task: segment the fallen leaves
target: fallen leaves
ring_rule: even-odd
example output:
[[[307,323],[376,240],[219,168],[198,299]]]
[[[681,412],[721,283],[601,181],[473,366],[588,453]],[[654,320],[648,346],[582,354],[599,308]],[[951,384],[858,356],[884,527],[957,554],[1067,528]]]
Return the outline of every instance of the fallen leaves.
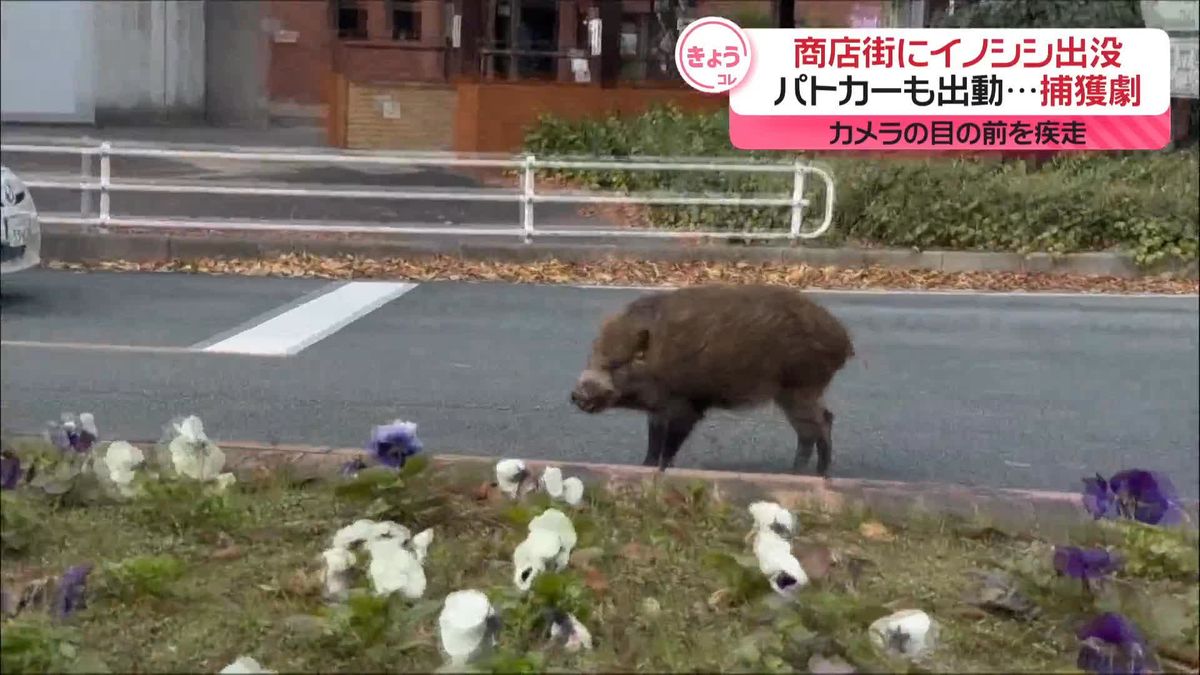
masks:
[[[598,569],[588,566],[584,571],[584,584],[593,592],[597,595],[602,595],[606,593],[609,587],[607,577]]]
[[[224,561],[228,561],[238,559],[244,555],[243,549],[235,544],[221,548],[212,552],[210,556],[211,560]]]
[[[859,531],[862,536],[868,539],[876,541],[893,541],[895,537],[884,525],[876,521],[867,521],[860,524]]]
[[[815,580],[823,579],[828,576],[832,568],[836,565],[838,560],[836,555],[829,547],[821,545],[798,544],[793,546],[793,553],[810,579]]]
[[[636,542],[630,542],[623,546],[620,551],[621,557],[634,562],[650,562],[654,557],[654,552],[646,546]]]
[[[175,272],[266,277],[304,277],[338,279],[398,279],[414,281],[450,280],[548,284],[585,284],[635,286],[688,285],[713,282],[774,284],[806,288],[1015,291],[1068,291],[1090,293],[1140,293],[1195,294],[1200,288],[1197,280],[1148,277],[1133,279],[1071,275],[1000,272],[949,272],[878,267],[862,268],[817,267],[804,264],[764,263],[742,261],[734,263],[696,261],[672,263],[613,259],[595,262],[575,263],[553,260],[522,262],[474,261],[451,256],[376,259],[351,255],[322,257],[301,252],[269,258],[249,259],[227,259],[209,258],[155,262],[107,261],[92,263],[67,263],[51,260],[46,265],[55,269],[154,272]]]

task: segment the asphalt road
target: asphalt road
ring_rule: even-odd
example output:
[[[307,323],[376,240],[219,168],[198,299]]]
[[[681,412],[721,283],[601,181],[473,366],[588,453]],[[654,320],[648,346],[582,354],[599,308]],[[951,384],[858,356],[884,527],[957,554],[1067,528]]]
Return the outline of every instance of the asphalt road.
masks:
[[[198,413],[214,438],[359,446],[373,425],[399,417],[416,421],[428,448],[452,453],[638,463],[644,451],[644,419],[630,412],[588,416],[570,407],[567,396],[601,316],[640,294],[636,290],[430,282],[388,297],[385,303],[287,358],[199,352],[279,315],[302,319],[285,330],[304,331],[329,318],[313,299],[327,290],[373,292],[368,282],[351,289],[321,281],[175,275],[87,274],[35,270],[3,279],[1,396],[4,428],[34,431],[64,410],[93,412],[107,437],[154,438],[172,415]],[[821,299],[852,328],[860,356],[836,378],[829,401],[838,415],[833,468],[838,477],[944,481],[980,485],[1076,490],[1082,476],[1134,466],[1169,471],[1186,497],[1197,497],[1200,400],[1197,298],[823,293]],[[681,466],[748,471],[786,471],[795,442],[781,414],[766,409],[748,414],[714,414],[697,431],[678,457]]]

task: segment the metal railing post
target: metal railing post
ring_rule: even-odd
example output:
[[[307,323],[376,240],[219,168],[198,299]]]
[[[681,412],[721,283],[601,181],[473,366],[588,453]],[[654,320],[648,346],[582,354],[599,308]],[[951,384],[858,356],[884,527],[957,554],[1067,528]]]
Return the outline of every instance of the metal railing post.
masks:
[[[524,159],[522,183],[522,203],[521,222],[523,230],[523,239],[525,243],[530,243],[534,235],[533,211],[535,191],[534,180],[535,155],[527,154]]]
[[[110,195],[109,191],[111,180],[111,145],[108,141],[100,144],[100,174],[99,221],[101,227],[106,226],[110,219]]]
[[[92,174],[92,156],[93,150],[86,148],[81,151],[80,177],[81,183],[87,184],[91,182]],[[92,208],[92,193],[90,189],[82,189],[80,193],[80,214],[81,218],[87,218],[91,212]]]
[[[805,176],[804,165],[798,157],[795,161],[793,181],[793,191],[791,199],[791,211],[790,238],[793,244],[800,238],[804,204],[804,198]]]

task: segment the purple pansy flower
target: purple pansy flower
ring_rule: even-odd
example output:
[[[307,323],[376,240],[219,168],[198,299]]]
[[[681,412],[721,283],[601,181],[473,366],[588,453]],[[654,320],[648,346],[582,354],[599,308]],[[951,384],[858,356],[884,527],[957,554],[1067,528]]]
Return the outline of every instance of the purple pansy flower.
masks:
[[[1121,566],[1122,562],[1118,556],[1103,548],[1083,549],[1073,546],[1055,547],[1054,558],[1054,568],[1060,574],[1085,581],[1085,582],[1112,574]]]
[[[19,458],[14,455],[5,454],[0,459],[0,489],[9,490],[16,488],[19,483],[22,476],[22,468]]]
[[[408,458],[422,451],[423,447],[416,435],[416,424],[411,422],[402,422],[398,420],[391,424],[375,426],[368,449],[371,453],[380,463],[393,468],[403,467]]]
[[[1084,486],[1083,500],[1086,510],[1096,519],[1116,517],[1117,513],[1115,501],[1115,496],[1109,488],[1108,481],[1098,474],[1093,478],[1083,478]]]
[[[1077,667],[1087,672],[1100,674],[1121,673],[1137,674],[1155,672],[1159,670],[1157,659],[1135,627],[1120,614],[1106,613],[1097,617],[1081,628],[1078,633],[1081,644],[1077,659]]]
[[[56,616],[61,619],[67,618],[78,610],[86,608],[86,580],[93,567],[91,563],[85,563],[73,566],[66,571],[59,581],[55,601],[54,611]]]
[[[51,424],[47,433],[50,442],[63,451],[89,452],[98,438],[98,432],[92,413],[81,413],[77,421],[73,414],[63,414],[61,424]]]
[[[1182,510],[1178,503],[1178,497],[1174,487],[1169,478],[1163,473],[1133,469],[1119,472],[1109,480],[1109,488],[1115,496],[1115,502],[1118,512],[1127,517],[1131,517],[1142,523],[1167,525],[1178,523],[1182,518]]]
[[[1175,524],[1183,519],[1183,511],[1178,502],[1177,494],[1170,480],[1165,474],[1137,469],[1120,471],[1107,481],[1099,475],[1094,478],[1083,479],[1085,484],[1083,498],[1084,506],[1095,519],[1123,517],[1134,519],[1145,524],[1158,525]]]

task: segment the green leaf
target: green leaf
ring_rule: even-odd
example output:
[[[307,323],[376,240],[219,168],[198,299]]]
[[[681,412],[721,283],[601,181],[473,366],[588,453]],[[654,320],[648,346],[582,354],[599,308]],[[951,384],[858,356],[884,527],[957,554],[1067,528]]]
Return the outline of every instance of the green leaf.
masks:
[[[400,476],[404,479],[410,479],[415,477],[422,473],[430,466],[431,460],[427,455],[417,454],[407,459],[404,465],[400,470]]]

